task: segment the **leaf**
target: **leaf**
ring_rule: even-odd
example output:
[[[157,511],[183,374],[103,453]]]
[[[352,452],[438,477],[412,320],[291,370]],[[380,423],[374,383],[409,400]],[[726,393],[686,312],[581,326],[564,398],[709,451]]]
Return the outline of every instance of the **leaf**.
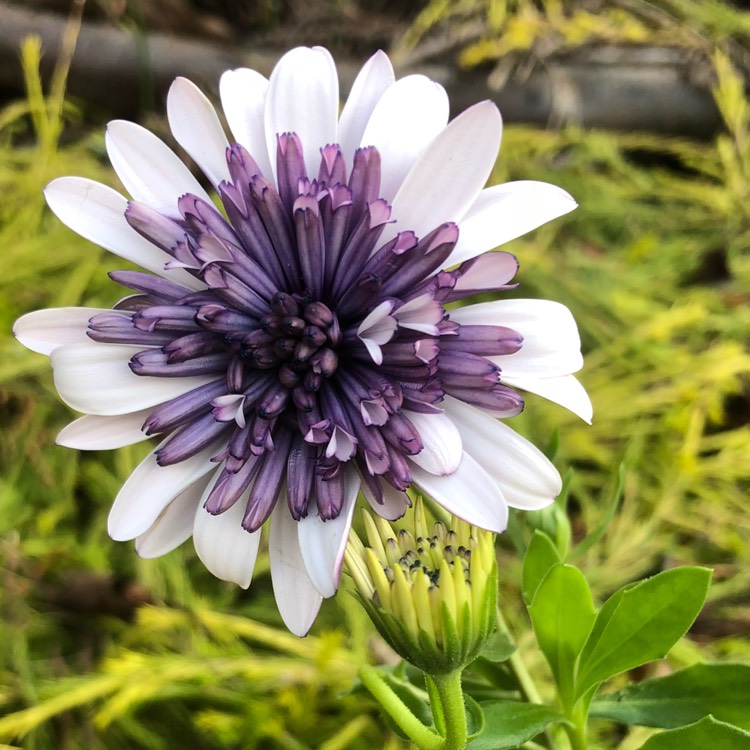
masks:
[[[519,747],[524,743],[541,733],[552,723],[566,721],[556,710],[543,705],[513,702],[495,702],[482,705],[485,722],[485,730],[468,744],[468,750],[502,750]]]
[[[615,593],[600,610],[580,659],[577,692],[578,698],[592,687],[615,675],[655,659],[664,657],[672,646],[685,634],[699,612],[705,599],[711,576],[710,569],[695,567],[682,567],[666,571]]]
[[[551,569],[538,587],[529,611],[539,645],[549,663],[557,682],[560,694],[565,705],[572,698],[576,661],[585,644],[596,618],[596,612],[588,584],[581,571],[573,566],[558,564]]]
[[[480,657],[495,663],[504,662],[516,651],[516,647],[508,634],[497,630],[487,641],[482,648],[480,653]]]
[[[613,694],[608,695],[593,703],[591,710],[592,715],[625,723],[666,728],[681,727],[697,721],[710,714],[718,720],[730,723],[744,729],[750,729],[750,665],[725,663],[721,664],[698,664],[665,677],[649,680],[629,686]]]
[[[561,562],[560,556],[554,543],[547,535],[539,531],[535,531],[524,557],[522,579],[522,592],[524,600],[528,606],[532,601],[539,585],[552,567]]]
[[[468,694],[464,694],[464,700],[466,712],[467,726],[467,732],[470,740],[480,735],[483,731],[485,727],[485,720],[483,708],[479,703]]]
[[[750,733],[724,722],[719,721],[710,716],[686,727],[662,732],[651,737],[641,746],[640,750],[689,750],[710,748],[710,750],[750,750]]]

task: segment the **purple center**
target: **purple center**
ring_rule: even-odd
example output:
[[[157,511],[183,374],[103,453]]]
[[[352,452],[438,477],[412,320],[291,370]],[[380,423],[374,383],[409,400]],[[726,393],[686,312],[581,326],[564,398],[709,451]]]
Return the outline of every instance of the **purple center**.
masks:
[[[207,285],[199,291],[143,272],[117,271],[110,274],[114,281],[139,293],[120,302],[114,311],[91,318],[89,336],[95,341],[148,346],[131,358],[131,371],[143,377],[198,377],[204,382],[152,410],[144,425],[145,433],[164,437],[156,455],[161,466],[179,463],[207,450],[221,470],[204,503],[210,513],[222,513],[248,491],[243,526],[253,532],[268,518],[286,479],[289,509],[295,520],[305,516],[313,502],[324,520],[337,517],[344,498],[343,464],[352,461],[376,502],[383,500],[382,480],[403,492],[412,482],[407,457],[423,450],[421,436],[408,416],[409,412],[437,413],[445,394],[509,417],[524,407],[519,394],[499,382],[500,367],[486,357],[513,354],[523,343],[517,331],[495,325],[459,325],[451,320],[443,305],[480,292],[505,288],[515,269],[515,259],[504,253],[487,254],[449,271],[441,270],[459,240],[456,224],[444,223],[421,238],[405,230],[383,244],[379,239],[390,220],[391,208],[380,196],[380,155],[374,147],[357,150],[349,175],[338,145],[324,146],[317,179],[307,178],[301,143],[295,134],[282,134],[277,141],[277,188],[263,176],[252,158],[238,143],[226,150],[231,181],[218,186],[225,214],[197,196],[188,194],[178,200],[179,217],[170,218],[141,203],[130,201],[125,217],[136,231],[172,257],[165,267],[184,270]]]

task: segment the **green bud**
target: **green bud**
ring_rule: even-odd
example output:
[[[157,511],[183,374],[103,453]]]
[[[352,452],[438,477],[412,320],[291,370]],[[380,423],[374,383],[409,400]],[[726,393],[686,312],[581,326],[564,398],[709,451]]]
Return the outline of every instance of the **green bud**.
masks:
[[[493,534],[452,516],[449,529],[439,521],[429,528],[421,497],[396,530],[386,521],[363,510],[365,543],[355,532],[351,533],[345,556],[346,568],[355,584],[359,598],[379,632],[399,655],[428,674],[437,675],[449,673],[466,666],[478,655],[494,628],[497,591],[497,569]]]

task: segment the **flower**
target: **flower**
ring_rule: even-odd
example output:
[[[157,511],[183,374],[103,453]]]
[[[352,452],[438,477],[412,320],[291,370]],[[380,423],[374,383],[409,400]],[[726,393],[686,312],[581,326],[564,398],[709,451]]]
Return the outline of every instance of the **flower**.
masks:
[[[558,472],[538,450],[495,418],[515,416],[524,406],[516,387],[540,394],[590,418],[590,402],[572,374],[582,366],[577,328],[567,308],[549,301],[512,299],[448,309],[449,302],[508,288],[519,264],[511,254],[487,251],[575,208],[574,200],[559,188],[539,182],[515,182],[483,189],[498,154],[502,118],[491,101],[478,103],[448,123],[448,101],[443,87],[419,74],[395,81],[390,61],[379,51],[363,66],[339,117],[338,81],[333,57],[323,48],[297,48],[283,56],[268,80],[251,69],[231,70],[221,77],[220,97],[233,140],[231,144],[209,100],[188,79],[176,79],[166,100],[170,129],[218,193],[218,205],[168,146],[144,128],[122,120],[108,124],[106,143],[112,165],[131,198],[83,177],[59,177],[44,191],[51,210],[81,236],[146,269],[110,272],[112,280],[133,292],[111,310],[74,308],[33,312],[16,321],[15,334],[27,347],[50,355],[60,397],[85,415],[62,430],[57,442],[80,450],[115,448],[157,436],[162,440],[128,478],[112,505],[108,531],[115,540],[133,540],[142,557],[163,555],[192,536],[198,556],[216,577],[249,586],[263,526],[270,519],[269,550],[273,588],[281,615],[292,632],[305,634],[314,620],[322,599],[336,592],[356,498],[360,488],[375,511],[388,520],[401,516],[410,503],[405,490],[413,484],[469,523],[494,531],[505,529],[508,506],[537,509],[550,503],[561,489]]]
[[[353,530],[345,554],[346,568],[354,582],[358,597],[381,635],[400,656],[430,675],[445,674],[464,667],[476,658],[495,628],[497,591],[497,569],[493,533],[469,525],[453,515],[447,528],[442,522],[435,523],[429,533],[422,499],[417,497],[409,522],[397,532],[385,519],[363,512],[368,547]]]

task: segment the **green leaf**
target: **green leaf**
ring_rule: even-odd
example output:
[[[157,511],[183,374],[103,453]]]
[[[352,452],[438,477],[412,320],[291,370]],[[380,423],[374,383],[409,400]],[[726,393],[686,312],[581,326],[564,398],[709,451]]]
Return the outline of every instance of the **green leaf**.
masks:
[[[551,569],[538,587],[529,611],[539,645],[549,663],[557,682],[561,698],[566,705],[572,698],[576,661],[590,633],[596,618],[596,612],[588,584],[581,571],[572,566],[559,564]]]
[[[489,638],[482,648],[480,653],[480,657],[495,663],[504,662],[516,651],[516,647],[509,635],[498,630]]]
[[[540,531],[535,531],[524,557],[522,579],[522,594],[527,605],[531,604],[538,587],[551,568],[562,561],[554,543],[547,535]]]
[[[553,723],[565,721],[564,717],[549,707],[542,705],[514,702],[495,702],[482,705],[486,727],[482,733],[468,744],[468,750],[503,750],[520,747],[524,743],[538,735]]]
[[[710,716],[686,727],[662,732],[651,737],[641,746],[640,750],[703,750],[707,748],[711,750],[750,750],[750,733],[724,722],[719,721]]]
[[[728,722],[744,729],[750,729],[750,665],[722,663],[718,664],[698,664],[665,677],[649,680],[629,686],[618,692],[604,697],[593,703],[591,710],[592,715],[625,723],[666,728],[680,727],[697,721],[710,714],[720,721]]]
[[[468,737],[470,740],[480,735],[483,731],[485,727],[485,720],[483,708],[479,703],[468,694],[464,694],[464,702],[466,710],[467,726]]]
[[[669,650],[686,632],[699,612],[705,599],[711,576],[710,569],[695,567],[682,567],[669,570],[618,591],[607,601],[598,614],[590,635],[581,655],[577,685],[577,697],[581,696],[592,687],[615,675],[666,655]]]

